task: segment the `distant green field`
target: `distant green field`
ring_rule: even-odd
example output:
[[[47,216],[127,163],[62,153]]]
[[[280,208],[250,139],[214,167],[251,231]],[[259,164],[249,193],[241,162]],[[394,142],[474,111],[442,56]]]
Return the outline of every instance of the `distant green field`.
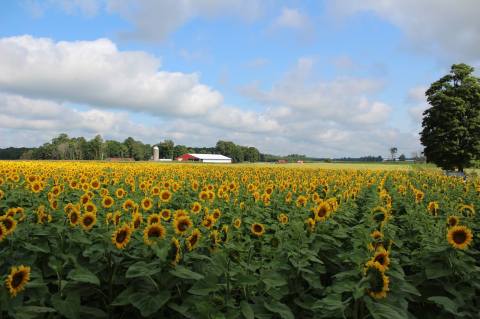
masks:
[[[302,163],[304,164],[292,163],[279,164],[273,163],[265,163],[243,164],[239,164],[242,165],[271,166],[274,167],[290,167],[294,168],[309,167],[313,168],[336,169],[361,169],[384,170],[399,170],[422,169],[436,169],[435,165],[425,164],[399,163],[333,163],[328,163],[318,162],[316,163]]]

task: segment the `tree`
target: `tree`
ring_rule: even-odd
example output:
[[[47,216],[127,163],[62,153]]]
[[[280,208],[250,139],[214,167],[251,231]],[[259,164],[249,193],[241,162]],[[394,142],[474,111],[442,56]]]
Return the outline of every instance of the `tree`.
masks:
[[[395,154],[396,154],[398,150],[397,147],[391,147],[390,150],[391,155],[393,162],[395,159]]]
[[[163,142],[159,143],[158,142],[159,152],[160,158],[167,158],[171,159],[173,158],[174,148],[174,142],[171,140],[164,140]]]
[[[464,64],[453,64],[449,73],[439,80],[431,84],[430,88],[426,91],[427,101],[432,106],[423,113],[422,129],[420,141],[424,146],[424,153],[428,162],[432,162],[446,170],[452,170],[457,169],[461,171],[470,165],[472,161],[480,158],[480,80],[472,75],[474,68]]]
[[[405,161],[406,160],[406,156],[403,154],[402,153],[399,157],[399,161]]]

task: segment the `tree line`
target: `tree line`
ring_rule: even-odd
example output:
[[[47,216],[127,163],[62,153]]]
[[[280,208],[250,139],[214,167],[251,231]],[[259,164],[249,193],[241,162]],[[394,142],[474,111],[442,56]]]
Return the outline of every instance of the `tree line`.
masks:
[[[173,159],[187,153],[212,154],[212,153],[225,155],[231,158],[233,162],[256,162],[262,160],[262,155],[255,147],[251,147],[238,145],[230,141],[219,140],[214,147],[188,147],[184,145],[177,145],[171,140],[165,140],[156,144],[147,144],[129,137],[122,142],[111,140],[104,140],[100,134],[89,140],[82,137],[70,137],[66,134],[62,133],[50,141],[36,148],[17,148],[11,147],[4,149],[0,149],[0,159],[65,160],[104,160],[110,158],[130,158],[137,161],[142,160],[149,160],[152,155],[154,145],[159,147],[160,158]]]

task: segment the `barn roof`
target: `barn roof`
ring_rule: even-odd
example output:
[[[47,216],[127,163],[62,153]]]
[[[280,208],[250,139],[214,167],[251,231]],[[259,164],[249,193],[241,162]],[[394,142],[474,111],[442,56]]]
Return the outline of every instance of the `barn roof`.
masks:
[[[189,155],[190,155],[202,160],[231,160],[231,158],[225,156],[220,154],[194,154],[190,153]]]

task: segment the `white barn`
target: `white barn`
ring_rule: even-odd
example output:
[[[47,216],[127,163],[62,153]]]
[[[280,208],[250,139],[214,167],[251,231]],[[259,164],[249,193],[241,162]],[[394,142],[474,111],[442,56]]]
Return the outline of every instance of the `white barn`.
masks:
[[[177,161],[191,161],[207,163],[231,163],[232,159],[223,155],[217,154],[185,154],[177,158]]]

